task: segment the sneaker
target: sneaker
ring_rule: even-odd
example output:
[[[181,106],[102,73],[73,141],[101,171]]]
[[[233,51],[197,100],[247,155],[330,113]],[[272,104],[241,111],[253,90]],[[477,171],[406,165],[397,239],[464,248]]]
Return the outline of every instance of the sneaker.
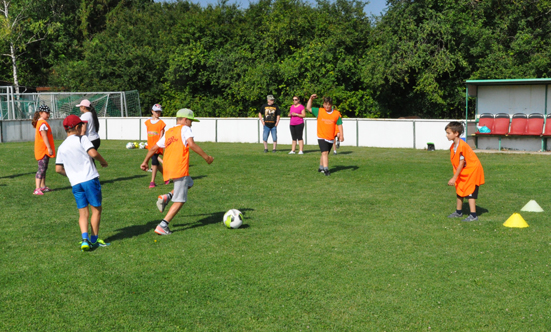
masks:
[[[106,243],[102,240],[100,239],[96,239],[98,240],[94,243],[91,243],[92,250],[93,249],[95,249],[99,247],[105,247],[110,245],[110,243]]]
[[[168,226],[166,227],[162,227],[160,224],[156,227],[155,232],[156,233],[160,235],[169,235],[173,233],[169,230]]]
[[[264,149],[264,153],[267,153],[268,151],[268,149]]]
[[[318,170],[317,171],[321,173],[323,173],[323,169],[322,168],[318,168]]]
[[[276,149],[274,149],[273,148],[272,153],[275,153],[276,151]]]
[[[146,171],[148,172],[152,172],[152,169],[151,168]]]
[[[327,171],[324,171],[324,173],[326,176],[330,176],[331,175],[329,170],[325,170]]]
[[[456,218],[461,217],[464,215],[461,213],[457,213],[457,211],[455,211],[455,212],[449,215],[448,214],[448,218]]]
[[[163,183],[166,185],[168,185],[170,182],[170,180],[168,180]]]
[[[295,154],[295,151],[290,151],[289,154]]]
[[[333,153],[335,155],[337,155],[337,151],[335,149]]]
[[[157,185],[153,182],[150,182],[149,188],[155,188],[156,186]]]
[[[47,187],[40,188],[40,189],[43,193],[47,192],[51,192],[52,190],[50,188],[46,186]]]
[[[44,195],[41,189],[39,188],[38,188],[34,190],[33,195]]]
[[[461,221],[469,222],[474,221],[478,221],[478,217],[476,216],[477,217],[473,217],[473,216],[469,214],[469,216]]]
[[[298,151],[300,152],[297,154],[302,155],[304,154],[303,151]]]
[[[162,213],[168,204],[169,200],[167,194],[158,196],[158,199],[156,204],[160,212]]]
[[[89,241],[87,240],[89,239],[83,239],[81,243],[81,251],[89,251],[91,246]]]
[[[336,144],[337,150],[340,146],[340,142],[341,141],[337,140]]]

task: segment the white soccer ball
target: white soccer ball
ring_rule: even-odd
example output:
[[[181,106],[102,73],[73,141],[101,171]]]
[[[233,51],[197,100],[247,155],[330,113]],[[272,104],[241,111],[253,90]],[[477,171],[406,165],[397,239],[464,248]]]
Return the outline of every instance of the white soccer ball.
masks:
[[[146,143],[142,142],[140,142],[139,145],[139,149],[145,149]]]
[[[228,228],[235,229],[239,228],[243,223],[243,216],[241,212],[236,209],[232,209],[228,211],[224,215],[222,223]]]
[[[130,142],[126,144],[126,148],[129,149],[134,149],[134,144]]]

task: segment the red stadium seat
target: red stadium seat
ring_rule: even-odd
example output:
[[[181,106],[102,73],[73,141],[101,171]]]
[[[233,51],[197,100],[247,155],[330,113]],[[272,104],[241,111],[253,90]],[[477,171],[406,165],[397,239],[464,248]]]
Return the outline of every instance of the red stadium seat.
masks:
[[[496,135],[506,135],[509,133],[509,129],[510,119],[509,114],[505,113],[499,113],[495,115],[494,124],[491,134]]]
[[[478,126],[480,127],[485,126],[490,129],[491,132],[493,130],[494,120],[494,115],[489,113],[484,113],[480,115],[479,120]],[[492,132],[488,133],[480,133],[477,129],[476,135],[488,135],[492,134]]]
[[[526,132],[525,135],[537,136],[541,136],[542,134],[543,126],[544,122],[544,118],[543,114],[539,113],[533,113],[528,116]]]
[[[527,116],[526,114],[522,113],[517,113],[512,116],[510,130],[508,134],[509,135],[526,135],[527,121],[528,121]]]
[[[551,115],[550,113],[547,117],[545,124],[543,136],[551,136]]]

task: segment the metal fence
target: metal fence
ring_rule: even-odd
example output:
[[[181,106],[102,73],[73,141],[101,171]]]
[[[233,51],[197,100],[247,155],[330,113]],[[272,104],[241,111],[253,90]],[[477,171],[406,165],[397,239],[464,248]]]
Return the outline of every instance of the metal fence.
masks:
[[[138,90],[122,92],[60,92],[38,93],[25,93],[15,94],[12,86],[0,86],[0,120],[32,119],[35,112],[42,105],[50,106],[52,119],[59,119],[71,114],[80,115],[79,108],[75,106],[83,99],[88,99],[100,117],[137,117],[141,116],[141,110]]]

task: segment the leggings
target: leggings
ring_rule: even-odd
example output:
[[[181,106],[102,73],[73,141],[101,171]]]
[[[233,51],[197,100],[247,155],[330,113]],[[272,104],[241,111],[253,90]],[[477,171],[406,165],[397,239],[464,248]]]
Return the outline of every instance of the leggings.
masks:
[[[36,174],[35,178],[40,179],[44,179],[46,175],[46,171],[47,171],[50,158],[49,156],[45,155],[42,159],[38,160],[38,170]]]

